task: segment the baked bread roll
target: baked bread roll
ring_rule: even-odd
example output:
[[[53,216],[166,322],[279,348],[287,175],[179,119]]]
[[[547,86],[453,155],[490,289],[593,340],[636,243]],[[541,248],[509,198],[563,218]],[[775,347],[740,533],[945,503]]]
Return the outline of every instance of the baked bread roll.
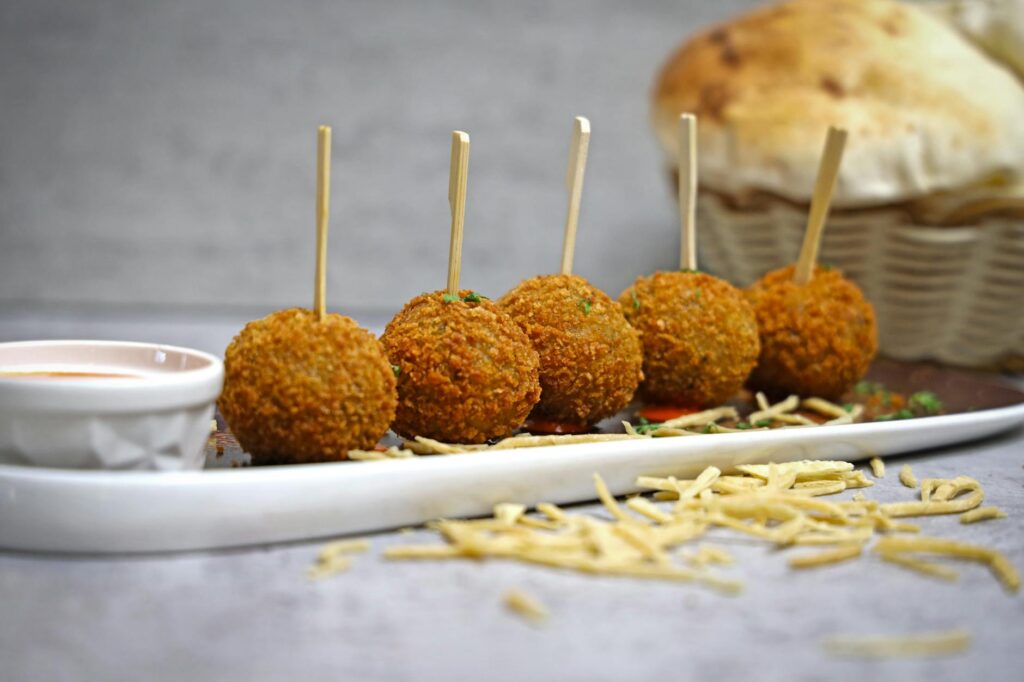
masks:
[[[760,194],[806,204],[812,189],[826,129],[830,124],[848,129],[850,136],[833,202],[833,209],[876,207],[964,192],[977,200],[979,188],[1016,187],[1024,170],[1024,88],[1016,77],[939,17],[923,8],[885,0],[791,0],[752,11],[694,36],[670,57],[658,76],[653,91],[652,125],[673,167],[679,114],[690,111],[700,117],[699,175],[702,187],[724,197],[734,206],[750,205]]]
[[[923,5],[954,25],[992,57],[1010,67],[1019,76],[1024,76],[1024,0],[929,0]]]

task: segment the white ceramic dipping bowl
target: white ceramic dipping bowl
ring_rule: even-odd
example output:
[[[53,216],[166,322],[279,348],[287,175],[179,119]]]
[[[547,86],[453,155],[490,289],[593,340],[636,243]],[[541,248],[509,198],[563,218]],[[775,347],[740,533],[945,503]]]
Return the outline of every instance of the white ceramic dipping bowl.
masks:
[[[222,388],[224,371],[221,360],[209,354],[185,348],[141,343],[73,340],[0,343],[0,463],[75,469],[143,469],[174,470],[202,468],[216,400]],[[120,376],[71,376],[67,373]]]

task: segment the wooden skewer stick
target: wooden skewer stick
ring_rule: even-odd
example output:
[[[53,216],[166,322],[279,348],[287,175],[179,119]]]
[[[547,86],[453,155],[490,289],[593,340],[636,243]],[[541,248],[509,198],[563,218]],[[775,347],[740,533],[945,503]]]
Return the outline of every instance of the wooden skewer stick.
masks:
[[[804,239],[793,279],[797,284],[804,285],[812,279],[819,252],[821,240],[831,201],[834,192],[848,131],[830,126],[827,136],[812,197]]]
[[[590,137],[590,123],[587,118],[579,116],[575,118],[566,179],[566,186],[568,193],[568,204],[562,253],[561,274],[566,275],[571,274],[572,269],[578,220]]]
[[[679,124],[678,173],[678,195],[681,223],[680,268],[684,270],[697,270],[696,237],[697,158],[697,118],[691,114],[681,114]]]
[[[452,136],[449,189],[449,200],[452,218],[447,285],[447,294],[458,296],[461,265],[461,257],[465,211],[470,141],[468,134],[461,131],[453,131]]]
[[[330,187],[331,141],[331,127],[322,125],[318,130],[317,162],[316,227],[316,253],[314,303],[313,307],[320,321],[324,321],[326,314],[326,274]]]

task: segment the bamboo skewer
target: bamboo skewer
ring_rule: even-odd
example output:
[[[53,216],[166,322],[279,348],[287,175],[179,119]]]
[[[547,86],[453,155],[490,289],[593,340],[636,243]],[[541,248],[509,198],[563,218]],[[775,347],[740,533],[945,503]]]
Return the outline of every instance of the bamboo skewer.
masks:
[[[316,218],[316,251],[314,297],[313,309],[321,322],[326,318],[326,274],[330,187],[331,137],[331,127],[322,125],[318,128],[317,147],[317,181],[315,214]]]
[[[830,126],[827,136],[812,197],[806,230],[793,280],[800,285],[806,284],[812,279],[819,252],[821,240],[835,186],[847,136],[847,131]]]
[[[563,245],[561,267],[561,274],[569,275],[572,271],[576,235],[590,136],[590,123],[587,118],[579,116],[575,118],[566,179],[566,186],[568,194],[568,204]]]
[[[468,134],[461,131],[453,131],[452,136],[449,188],[449,197],[452,219],[447,284],[447,294],[458,296],[461,267],[461,258],[465,210],[470,142]]]
[[[697,270],[696,237],[697,158],[697,118],[691,114],[681,114],[679,124],[678,173],[678,195],[681,224],[680,268],[684,270]]]

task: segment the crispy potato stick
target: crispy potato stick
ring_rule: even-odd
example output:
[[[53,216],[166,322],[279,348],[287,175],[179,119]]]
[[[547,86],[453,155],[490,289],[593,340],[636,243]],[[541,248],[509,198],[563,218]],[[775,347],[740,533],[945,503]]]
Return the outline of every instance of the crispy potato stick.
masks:
[[[761,409],[750,414],[747,419],[749,423],[753,424],[766,419],[776,419],[780,416],[791,412],[799,406],[800,401],[798,396],[792,395],[780,402],[769,406],[766,399],[762,393],[758,393],[756,397],[758,403]]]
[[[327,561],[318,562],[308,567],[306,571],[307,578],[311,580],[317,580],[342,573],[348,570],[351,566],[351,559],[345,556],[337,556]]]
[[[826,638],[821,644],[830,655],[845,657],[866,658],[883,658],[949,655],[966,651],[971,643],[971,634],[963,629],[899,636],[873,636],[869,637],[837,636]]]
[[[656,563],[667,563],[668,559],[663,550],[653,544],[648,537],[642,534],[643,527],[630,524],[615,524],[612,528],[612,532],[624,540],[643,555],[647,559]]]
[[[524,514],[526,510],[526,506],[521,504],[509,503],[500,503],[494,506],[493,514],[494,518],[504,524],[510,526],[514,525]]]
[[[735,408],[724,406],[686,415],[671,419],[662,423],[662,428],[669,428],[684,429],[688,427],[699,426],[703,426],[724,419],[738,419],[739,415]]]
[[[463,454],[475,450],[479,450],[487,446],[455,444],[448,444],[432,439],[421,436],[416,436],[414,440],[405,442],[405,446],[418,454]]]
[[[909,464],[904,464],[901,468],[899,474],[899,481],[905,486],[909,488],[917,488],[919,483],[912,470]]]
[[[625,502],[626,506],[632,510],[662,524],[672,523],[675,519],[672,515],[665,512],[644,497],[632,497]]]
[[[984,494],[979,483],[973,479],[965,477],[959,477],[946,483],[958,482],[956,486],[950,485],[944,492],[943,498],[947,491],[952,491],[951,495],[958,495],[962,492],[970,491],[968,495],[954,499],[947,499],[936,500],[934,494],[931,500],[890,503],[880,505],[879,510],[888,516],[895,517],[918,516],[966,512],[979,506],[984,499]],[[925,488],[922,481],[922,495]]]
[[[847,472],[843,478],[847,489],[854,488],[870,487],[874,486],[874,482],[869,480],[861,470]]]
[[[396,545],[385,548],[383,554],[384,558],[397,560],[420,559],[436,559],[460,557],[464,555],[457,546],[450,545]]]
[[[952,499],[964,492],[975,490],[982,490],[980,483],[976,480],[972,478],[963,476],[958,477],[944,481],[936,488],[932,494],[932,499],[936,501],[947,501]]]
[[[885,474],[885,465],[883,460],[876,456],[871,458],[869,462],[873,475],[877,478],[884,478]]]
[[[370,548],[370,542],[365,539],[352,539],[332,542],[326,545],[319,551],[314,564],[307,569],[307,576],[311,579],[318,579],[343,572],[351,567],[351,560],[347,555],[352,553],[363,552]]]
[[[683,555],[685,560],[691,565],[699,567],[714,563],[724,565],[730,565],[734,563],[734,558],[725,550],[721,548],[704,545],[697,549],[696,553]]]
[[[512,589],[507,591],[503,597],[503,602],[505,606],[513,612],[534,624],[542,624],[548,619],[549,615],[547,608],[539,600],[523,591],[516,589]]]
[[[637,520],[625,513],[610,493],[603,479],[596,471],[593,475],[596,490],[600,500],[612,515],[615,518],[626,523],[637,522]]]
[[[667,437],[692,436],[703,435],[695,431],[691,431],[683,428],[667,427],[662,426],[650,434],[653,437]]]
[[[415,457],[416,453],[410,450],[392,446],[383,451],[371,450],[349,450],[348,455],[349,460],[364,461],[372,461],[392,459],[402,459]]]
[[[816,496],[829,495],[844,491],[847,486],[845,480],[835,480],[822,479],[811,481],[803,481],[795,483],[788,491],[791,494],[809,496]]]
[[[795,484],[796,480],[796,471],[790,469],[784,472],[780,472],[775,464],[771,463],[769,466],[769,476],[765,488],[776,491],[787,490]]]
[[[998,507],[991,506],[989,507],[979,507],[969,511],[965,512],[960,515],[960,521],[963,525],[991,519],[1007,518],[1007,514]]]
[[[371,545],[369,540],[365,539],[351,539],[332,542],[323,547],[318,554],[318,559],[328,559],[343,554],[358,553],[367,551]]]
[[[559,507],[550,503],[539,503],[536,507],[537,511],[541,512],[551,520],[557,522],[562,523],[566,521],[566,513]]]
[[[902,552],[935,554],[958,557],[986,563],[1007,589],[1015,593],[1020,587],[1020,578],[1013,565],[1001,552],[989,548],[942,538],[925,536],[914,537],[902,536],[888,536],[880,539],[873,548],[877,553],[897,553]]]
[[[847,416],[850,414],[841,406],[818,397],[811,397],[801,401],[801,406],[814,411],[824,416],[834,417],[834,418]]]
[[[888,562],[916,571],[920,573],[952,582],[956,581],[959,577],[959,573],[953,569],[937,563],[931,562],[904,554],[889,552],[879,553],[880,558]]]
[[[641,439],[646,436],[625,434],[572,434],[550,435],[522,435],[510,438],[506,438],[487,448],[489,450],[500,450],[537,447],[542,446],[602,442]]]
[[[848,462],[836,461],[804,460],[802,461],[781,463],[776,465],[781,472],[796,471],[796,482],[826,479],[845,478],[846,474],[853,471],[854,465]],[[742,464],[736,466],[736,469],[748,475],[767,480],[769,475],[769,465],[763,464]]]
[[[709,488],[718,478],[721,474],[720,470],[713,466],[709,466],[691,483],[686,486],[678,485],[676,490],[679,494],[679,501],[683,501],[697,497],[700,493]]]
[[[864,411],[863,405],[859,404],[855,404],[849,413],[836,417],[825,422],[823,425],[835,425],[848,424],[858,422],[863,415]]]
[[[816,567],[837,563],[855,558],[860,556],[862,552],[862,545],[847,545],[815,553],[796,556],[789,559],[788,564],[791,568],[800,569]]]

